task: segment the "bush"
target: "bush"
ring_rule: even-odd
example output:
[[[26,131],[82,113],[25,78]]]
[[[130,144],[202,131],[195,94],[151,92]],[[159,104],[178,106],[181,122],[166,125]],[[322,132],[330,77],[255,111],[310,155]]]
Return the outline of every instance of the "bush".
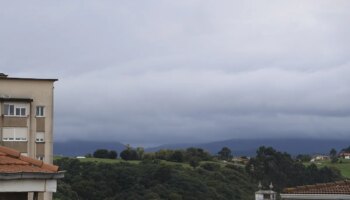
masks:
[[[93,153],[93,157],[98,158],[108,158],[109,156],[109,151],[106,149],[98,149]]]

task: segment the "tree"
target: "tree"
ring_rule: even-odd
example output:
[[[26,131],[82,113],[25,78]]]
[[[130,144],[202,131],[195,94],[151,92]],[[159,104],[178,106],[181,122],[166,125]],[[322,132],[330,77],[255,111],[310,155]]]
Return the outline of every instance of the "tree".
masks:
[[[255,158],[252,158],[246,166],[246,171],[257,181],[262,181],[264,185],[269,185],[272,181],[277,191],[281,191],[283,188],[293,186],[329,182],[337,180],[341,177],[340,173],[332,169],[326,167],[319,169],[314,165],[310,165],[309,167],[305,167],[302,163],[294,160],[292,158],[289,154],[276,151],[276,150],[271,147],[266,147],[262,146],[257,150]]]
[[[142,160],[144,156],[144,148],[142,147],[137,147],[136,150],[137,154],[139,159]]]
[[[171,156],[170,156],[169,160],[175,162],[183,162],[184,160],[184,152],[180,150],[176,150],[176,152],[175,150]]]
[[[336,163],[338,161],[337,152],[334,148],[332,148],[329,153],[331,160],[332,163]]]
[[[230,160],[228,159],[232,158],[232,154],[231,149],[227,148],[229,147],[224,147],[217,153],[219,154],[219,158],[223,160]]]
[[[112,159],[116,159],[117,157],[117,152],[113,150],[111,150],[108,155],[108,158]]]
[[[306,154],[300,154],[296,156],[296,158],[298,161],[305,162],[309,162],[312,158],[310,155]]]
[[[206,161],[211,159],[211,155],[207,152],[200,148],[199,148],[189,147],[191,148],[187,148],[185,152],[186,158],[186,160],[190,161],[191,159],[195,157],[196,158],[200,160]]]
[[[189,162],[190,166],[192,166],[194,169],[199,166],[200,162],[200,160],[198,158],[194,157],[192,158],[191,158]]]
[[[349,147],[342,149],[342,151],[340,152],[350,153],[350,145]]]
[[[137,160],[139,159],[138,156],[137,152],[134,149],[128,148],[124,150],[120,153],[120,157],[125,160]]]
[[[98,149],[93,153],[93,157],[98,158],[108,158],[109,156],[109,151],[106,149]]]

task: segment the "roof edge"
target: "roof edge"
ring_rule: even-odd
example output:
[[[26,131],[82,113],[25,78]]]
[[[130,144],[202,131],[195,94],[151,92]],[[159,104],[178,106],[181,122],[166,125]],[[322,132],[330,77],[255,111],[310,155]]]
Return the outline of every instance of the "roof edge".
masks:
[[[27,179],[59,179],[64,178],[64,175],[65,171],[59,171],[57,172],[50,173],[34,172],[27,172],[9,173],[0,173],[0,180],[8,180]]]
[[[58,79],[54,79],[48,78],[47,79],[43,78],[28,78],[12,77],[1,77],[0,75],[0,80],[26,80],[41,81],[49,81],[53,82],[58,81]]]
[[[49,170],[55,172],[56,172],[59,170],[59,166],[54,165],[52,164],[44,163],[43,161],[39,160],[26,156],[20,155],[22,154],[18,151],[7,147],[1,146],[0,147],[0,152],[2,152],[8,155],[29,163],[40,168]]]

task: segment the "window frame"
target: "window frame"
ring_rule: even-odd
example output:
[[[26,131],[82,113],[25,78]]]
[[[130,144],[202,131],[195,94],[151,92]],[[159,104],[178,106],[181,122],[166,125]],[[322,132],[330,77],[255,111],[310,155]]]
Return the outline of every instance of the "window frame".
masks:
[[[26,131],[26,136],[25,140],[23,137],[17,137],[16,134],[16,129],[20,129],[18,128],[14,128],[6,127],[1,129],[13,129],[13,133],[11,133],[11,137],[8,137],[4,138],[4,131],[1,139],[2,141],[11,142],[27,142],[28,140],[28,129],[26,128],[25,127]]]
[[[4,103],[3,109],[4,107],[4,113],[3,111],[4,116],[13,117],[26,117],[28,116],[27,111],[28,110],[26,105],[21,104],[9,103]],[[11,114],[11,110],[12,108],[12,112]],[[18,112],[19,114],[16,113]]]
[[[37,117],[45,117],[45,106],[39,105],[37,106],[36,107],[36,112],[35,110],[36,116]]]
[[[45,133],[43,132],[36,132],[35,138],[35,142],[38,143],[45,143]],[[43,136],[41,139],[40,137],[39,139],[38,134],[42,134]]]

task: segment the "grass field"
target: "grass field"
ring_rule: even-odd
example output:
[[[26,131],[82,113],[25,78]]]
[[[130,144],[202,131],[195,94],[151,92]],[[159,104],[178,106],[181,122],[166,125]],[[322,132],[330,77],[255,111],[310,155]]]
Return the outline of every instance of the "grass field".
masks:
[[[325,167],[325,166],[329,167],[333,167],[339,169],[342,175],[347,178],[350,178],[350,160],[342,159],[341,158],[340,162],[336,163],[332,163],[329,161],[323,161],[313,162],[319,167]],[[305,163],[305,165],[309,165],[312,163]]]

